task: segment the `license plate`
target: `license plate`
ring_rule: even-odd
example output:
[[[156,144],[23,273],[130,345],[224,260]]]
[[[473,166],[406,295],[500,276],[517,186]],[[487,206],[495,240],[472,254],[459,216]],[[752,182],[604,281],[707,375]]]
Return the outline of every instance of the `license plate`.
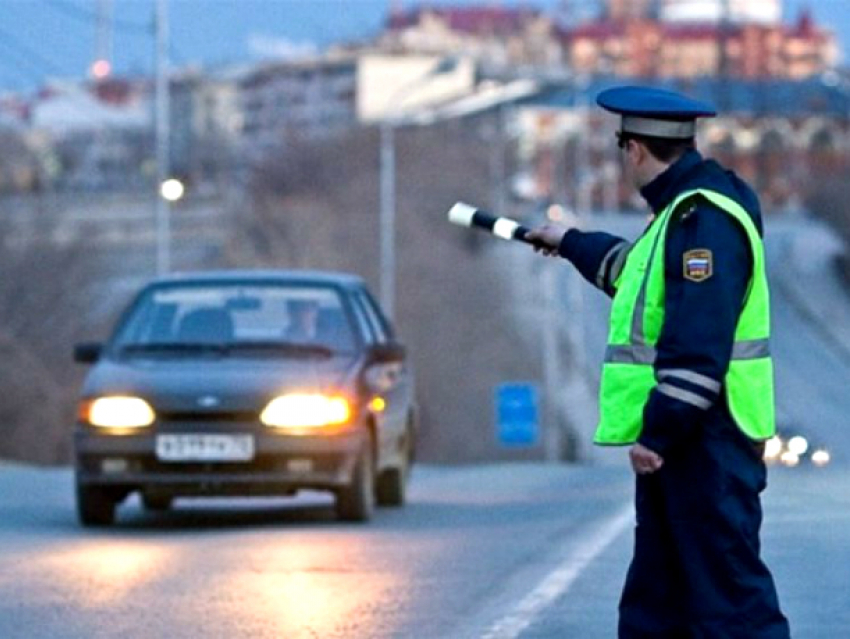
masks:
[[[252,435],[244,434],[235,435],[231,434],[165,434],[156,436],[156,455],[159,460],[172,462],[187,461],[227,461],[234,462],[251,460],[254,456],[254,439]]]

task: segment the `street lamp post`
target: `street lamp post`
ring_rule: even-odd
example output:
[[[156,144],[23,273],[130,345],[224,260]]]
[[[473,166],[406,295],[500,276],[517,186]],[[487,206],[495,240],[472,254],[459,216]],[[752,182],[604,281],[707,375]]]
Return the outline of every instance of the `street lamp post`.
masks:
[[[380,127],[380,284],[380,294],[383,310],[391,319],[395,319],[395,206],[395,141],[394,121],[384,120]]]
[[[162,189],[169,176],[169,145],[170,129],[168,69],[168,29],[167,0],[156,0],[155,11],[156,45],[155,117],[156,157],[156,268],[158,276],[168,273],[171,267],[170,244],[171,227],[170,202],[163,194]]]
[[[380,268],[379,295],[384,312],[391,319],[395,319],[395,283],[396,269],[395,246],[396,190],[395,128],[405,123],[397,114],[390,113],[380,124]],[[388,101],[390,108],[403,100],[409,93],[434,77],[454,71],[458,65],[457,59],[450,57],[441,59],[437,64],[422,75],[407,83],[394,93]]]

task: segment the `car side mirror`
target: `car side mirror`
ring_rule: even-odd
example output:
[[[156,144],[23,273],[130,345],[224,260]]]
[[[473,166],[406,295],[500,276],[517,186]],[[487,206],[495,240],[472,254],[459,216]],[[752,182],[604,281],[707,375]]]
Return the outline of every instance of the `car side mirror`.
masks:
[[[74,361],[83,364],[92,364],[97,362],[101,357],[103,350],[103,344],[94,342],[88,342],[84,343],[75,344],[73,355]]]
[[[370,353],[371,355],[371,361],[375,363],[385,363],[400,362],[406,358],[406,350],[405,346],[397,342],[386,342],[388,343],[372,345]]]

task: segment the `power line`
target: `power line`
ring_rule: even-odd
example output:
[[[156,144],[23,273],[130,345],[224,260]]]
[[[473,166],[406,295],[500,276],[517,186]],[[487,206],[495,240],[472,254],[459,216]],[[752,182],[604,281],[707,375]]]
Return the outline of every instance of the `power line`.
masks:
[[[58,75],[63,75],[62,70],[54,64],[21,42],[2,28],[0,28],[0,48],[4,49],[10,57],[14,57],[17,61],[17,65],[7,67],[23,75],[20,67],[26,67],[36,74],[42,77],[47,74]],[[70,102],[71,108],[85,119],[93,123],[97,122],[94,116],[84,107],[74,101]],[[0,56],[0,62],[4,58]]]
[[[90,10],[83,8],[65,0],[45,0],[47,6],[75,20],[89,24],[95,24],[98,18],[96,14]],[[149,35],[153,33],[153,22],[147,22],[143,23],[112,18],[111,25],[117,30],[128,33]]]
[[[98,16],[94,11],[80,7],[66,0],[45,0],[46,4],[50,7],[77,21],[92,25],[97,24]],[[130,33],[134,35],[142,35],[149,36],[154,33],[154,25],[153,21],[142,23],[117,19],[113,17],[109,23],[117,30]],[[187,60],[186,56],[182,55],[173,40],[169,47],[171,59],[179,64]]]
[[[24,67],[36,76],[43,80],[46,75],[61,76],[67,75],[67,71],[41,54],[12,33],[0,27],[0,48],[8,52],[8,56],[15,58],[16,64],[9,64],[9,60],[4,61],[0,58],[0,64],[13,71],[22,78],[26,76],[20,67]],[[96,24],[98,18],[97,14],[66,0],[43,0],[49,8],[56,10],[77,21],[92,25]],[[148,24],[113,19],[111,23],[121,30],[131,32],[135,35],[151,36],[154,32],[154,25],[153,20]],[[172,41],[169,48],[171,60],[179,64],[185,63],[186,57],[182,55],[176,44]]]

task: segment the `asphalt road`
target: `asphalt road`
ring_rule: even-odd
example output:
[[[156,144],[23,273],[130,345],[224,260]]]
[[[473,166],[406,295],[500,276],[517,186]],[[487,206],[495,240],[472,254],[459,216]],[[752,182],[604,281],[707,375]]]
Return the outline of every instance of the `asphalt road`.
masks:
[[[176,512],[150,516],[134,501],[122,507],[117,527],[95,532],[79,529],[74,518],[71,471],[7,467],[0,472],[0,636],[10,639],[197,637],[414,638],[531,637],[593,639],[614,636],[617,597],[629,557],[631,540],[631,477],[625,466],[579,466],[521,464],[459,468],[418,468],[409,505],[401,510],[382,510],[370,525],[342,524],[334,521],[329,501],[317,493],[293,500],[179,502]],[[774,469],[765,501],[764,554],[773,569],[784,606],[798,638],[844,638],[850,626],[850,546],[846,543],[850,516],[850,474],[844,465],[829,468]]]
[[[118,526],[104,531],[82,530],[74,520],[72,472],[0,465],[0,637],[12,639],[260,637],[325,638],[605,638],[614,636],[617,599],[631,549],[631,478],[621,450],[583,465],[511,464],[454,468],[418,467],[407,508],[382,510],[368,526],[336,523],[329,498],[313,493],[294,500],[178,502],[176,511],[156,516],[144,513],[135,500],[120,509]],[[830,236],[806,221],[787,220],[772,226],[770,236],[778,400],[782,421],[828,443],[835,460],[829,467],[773,468],[764,501],[763,553],[777,580],[780,597],[797,639],[839,639],[850,635],[850,430],[845,425],[850,406],[849,332],[844,327],[850,303],[830,267]],[[585,337],[589,372],[604,332],[595,308],[604,313],[605,300],[586,287]]]
[[[623,470],[532,465],[450,469],[418,468],[409,505],[401,510],[385,510],[368,526],[336,523],[328,500],[317,494],[292,501],[215,501],[178,503],[177,511],[156,516],[145,514],[135,502],[122,507],[116,528],[94,532],[80,529],[74,520],[71,471],[6,467],[0,473],[0,635],[5,638],[138,637],[479,637],[505,617],[511,605],[540,582],[557,562],[561,562],[616,519],[618,535],[628,523],[630,477]]]

